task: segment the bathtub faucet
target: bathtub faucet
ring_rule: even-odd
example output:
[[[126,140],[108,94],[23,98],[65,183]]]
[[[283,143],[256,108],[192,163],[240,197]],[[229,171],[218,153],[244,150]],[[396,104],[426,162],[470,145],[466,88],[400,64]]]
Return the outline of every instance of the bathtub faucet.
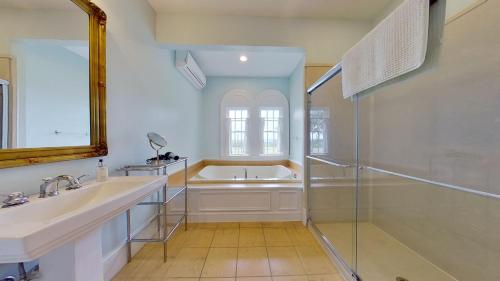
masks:
[[[244,168],[245,172],[245,179],[248,179],[248,173],[247,168]]]

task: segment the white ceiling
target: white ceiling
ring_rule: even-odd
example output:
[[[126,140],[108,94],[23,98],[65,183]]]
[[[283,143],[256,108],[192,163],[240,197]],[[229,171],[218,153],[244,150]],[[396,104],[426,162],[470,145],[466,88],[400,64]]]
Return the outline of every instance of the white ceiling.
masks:
[[[222,50],[195,50],[190,52],[203,71],[208,76],[241,77],[288,77],[293,71],[303,57],[303,52],[264,51]],[[241,55],[247,56],[249,60],[245,63],[241,63],[239,59]]]
[[[0,7],[16,8],[25,9],[47,9],[68,10],[81,10],[78,6],[72,2],[68,0],[0,0]]]
[[[215,15],[244,16],[271,17],[294,18],[333,19],[373,20],[392,0],[201,0],[148,0],[153,7],[158,12],[178,14]]]

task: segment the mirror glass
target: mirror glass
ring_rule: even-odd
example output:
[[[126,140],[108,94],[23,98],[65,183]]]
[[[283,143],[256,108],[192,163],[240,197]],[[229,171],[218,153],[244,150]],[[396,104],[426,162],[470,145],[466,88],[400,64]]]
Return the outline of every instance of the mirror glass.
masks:
[[[1,140],[0,145],[2,149],[77,146],[90,145],[89,50],[89,15],[70,0],[0,0],[0,116]]]
[[[163,137],[156,133],[150,132],[152,133],[148,133],[147,136],[152,146],[154,145],[155,146],[159,147],[160,149],[166,146],[167,144],[167,142],[164,137]]]

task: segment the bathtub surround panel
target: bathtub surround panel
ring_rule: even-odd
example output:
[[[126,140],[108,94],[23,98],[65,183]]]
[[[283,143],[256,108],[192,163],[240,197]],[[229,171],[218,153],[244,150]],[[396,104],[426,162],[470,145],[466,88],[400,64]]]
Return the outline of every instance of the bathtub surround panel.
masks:
[[[280,183],[272,184],[267,183],[265,184],[202,184],[190,185],[189,190],[189,222],[195,222],[256,221],[293,221],[302,220],[302,188],[301,184]]]
[[[195,163],[202,159],[201,146],[198,141],[201,137],[201,123],[202,100],[200,92],[194,90],[183,78],[174,67],[172,52],[159,47],[154,38],[155,13],[146,1],[120,0],[94,1],[108,14],[107,35],[107,115],[109,155],[104,159],[113,175],[124,175],[115,170],[127,164],[143,163],[145,159],[152,157],[154,153],[147,142],[146,132],[155,131],[166,137],[169,143],[168,148],[181,155],[190,157],[190,163]],[[38,193],[42,177],[64,174],[76,175],[89,174],[94,178],[97,159],[86,160],[72,161],[0,170],[0,187],[1,193],[21,191],[31,194]],[[103,226],[102,238],[104,263],[109,265],[123,264],[123,252],[119,251],[126,241],[125,216],[120,216]],[[17,266],[1,265],[0,274],[17,274]],[[137,212],[136,222],[148,220],[149,212]],[[42,29],[37,23],[29,25]]]

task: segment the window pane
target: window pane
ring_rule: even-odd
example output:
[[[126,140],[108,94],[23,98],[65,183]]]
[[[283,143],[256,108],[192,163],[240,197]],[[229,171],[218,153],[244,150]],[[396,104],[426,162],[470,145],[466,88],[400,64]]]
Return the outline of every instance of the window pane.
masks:
[[[262,121],[262,153],[265,155],[277,155],[282,154],[280,142],[281,142],[280,115],[281,110],[277,109],[261,109],[260,114]]]
[[[310,149],[312,154],[324,154],[328,153],[328,142],[326,138],[327,134],[329,114],[329,109],[311,109],[310,114]]]
[[[229,155],[235,156],[242,155],[247,155],[247,126],[246,126],[248,115],[248,109],[230,109],[228,114],[230,123],[228,127],[229,127]]]

